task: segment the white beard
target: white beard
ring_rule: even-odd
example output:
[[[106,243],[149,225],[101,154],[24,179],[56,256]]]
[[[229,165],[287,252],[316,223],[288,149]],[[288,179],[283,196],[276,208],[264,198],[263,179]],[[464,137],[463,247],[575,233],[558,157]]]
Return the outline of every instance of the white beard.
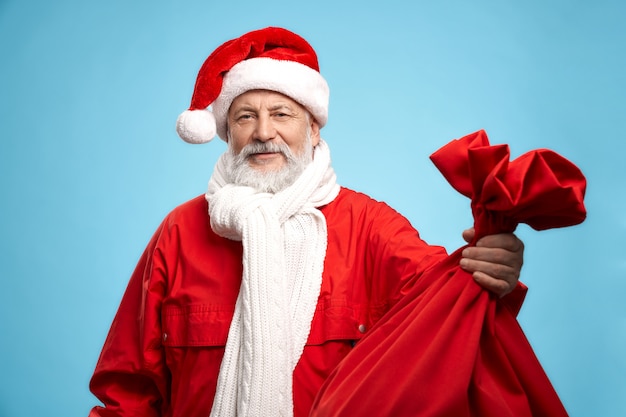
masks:
[[[294,155],[288,145],[284,143],[262,142],[255,142],[245,146],[239,153],[235,154],[231,145],[232,141],[229,137],[229,144],[226,156],[226,172],[230,181],[235,184],[251,187],[261,192],[276,193],[292,185],[310,163],[313,157],[313,150],[310,132],[307,131],[306,139],[300,155]],[[281,169],[263,171],[252,167],[247,160],[250,155],[263,152],[279,152],[284,156],[286,163]]]

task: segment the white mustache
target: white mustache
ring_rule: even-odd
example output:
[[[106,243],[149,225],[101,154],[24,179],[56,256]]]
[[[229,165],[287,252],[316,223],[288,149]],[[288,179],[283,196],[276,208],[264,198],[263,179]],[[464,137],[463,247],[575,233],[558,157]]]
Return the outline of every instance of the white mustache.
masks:
[[[293,156],[289,147],[285,144],[276,143],[268,142],[255,142],[245,146],[240,152],[239,156],[244,158],[254,154],[263,153],[280,153],[288,158]]]

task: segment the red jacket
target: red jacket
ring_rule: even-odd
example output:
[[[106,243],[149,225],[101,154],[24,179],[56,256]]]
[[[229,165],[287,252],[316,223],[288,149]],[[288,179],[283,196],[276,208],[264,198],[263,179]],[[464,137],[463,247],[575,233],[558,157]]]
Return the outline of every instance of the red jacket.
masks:
[[[203,195],[174,209],[164,220],[149,243],[132,276],[112,325],[90,384],[91,391],[106,405],[92,409],[90,416],[162,416],[207,417],[210,412],[216,387],[216,382],[242,275],[242,244],[218,236],[210,229],[207,205]],[[427,245],[405,218],[385,204],[373,200],[365,195],[344,188],[334,201],[321,209],[328,222],[328,244],[321,291],[307,344],[294,373],[294,416],[307,416],[315,396],[327,376],[352,348],[355,342],[394,304],[421,273],[446,255],[444,248]]]

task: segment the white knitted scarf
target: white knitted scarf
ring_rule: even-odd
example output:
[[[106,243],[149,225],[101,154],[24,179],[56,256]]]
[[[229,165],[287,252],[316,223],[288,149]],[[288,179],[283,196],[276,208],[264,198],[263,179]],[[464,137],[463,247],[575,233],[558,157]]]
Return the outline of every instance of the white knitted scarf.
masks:
[[[234,240],[241,240],[243,247],[243,276],[218,378],[216,395],[211,413],[211,417],[248,416],[293,416],[292,378],[294,369],[300,357],[309,334],[311,323],[321,288],[322,273],[327,243],[327,230],[324,216],[317,208],[334,200],[340,190],[330,162],[330,152],[325,142],[321,139],[314,152],[314,159],[292,185],[275,194],[259,192],[250,187],[231,184],[227,174],[224,155],[218,160],[206,194],[212,228],[218,235]]]

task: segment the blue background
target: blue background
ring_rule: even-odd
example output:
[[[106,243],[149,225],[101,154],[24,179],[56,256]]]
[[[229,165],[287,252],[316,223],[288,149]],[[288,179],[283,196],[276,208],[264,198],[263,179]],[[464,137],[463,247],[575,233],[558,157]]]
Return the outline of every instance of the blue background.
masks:
[[[288,2],[264,1],[30,1],[0,0],[0,188],[1,194],[0,241],[0,416],[84,416],[97,401],[86,388],[109,326],[138,257],[163,216],[177,204],[204,192],[216,158],[226,149],[220,139],[202,147],[184,144],[173,131],[177,115],[188,106],[198,69],[208,54],[224,41],[265,25],[281,25],[304,35],[318,51],[322,72],[331,86],[330,119],[322,134],[329,143],[341,184],[363,191],[403,212],[430,242],[444,245],[451,250],[462,245],[461,231],[472,224],[467,200],[452,189],[427,159],[430,154],[449,141],[484,127],[494,143],[509,143],[514,157],[538,146],[551,148],[578,164],[588,177],[588,220],[580,226],[537,233],[522,225],[517,232],[527,245],[522,279],[531,288],[519,319],[554,385],[572,416],[626,416],[626,330],[624,241],[626,226],[625,166],[626,136],[626,6],[620,1],[515,1],[508,0],[409,2],[404,0]]]

